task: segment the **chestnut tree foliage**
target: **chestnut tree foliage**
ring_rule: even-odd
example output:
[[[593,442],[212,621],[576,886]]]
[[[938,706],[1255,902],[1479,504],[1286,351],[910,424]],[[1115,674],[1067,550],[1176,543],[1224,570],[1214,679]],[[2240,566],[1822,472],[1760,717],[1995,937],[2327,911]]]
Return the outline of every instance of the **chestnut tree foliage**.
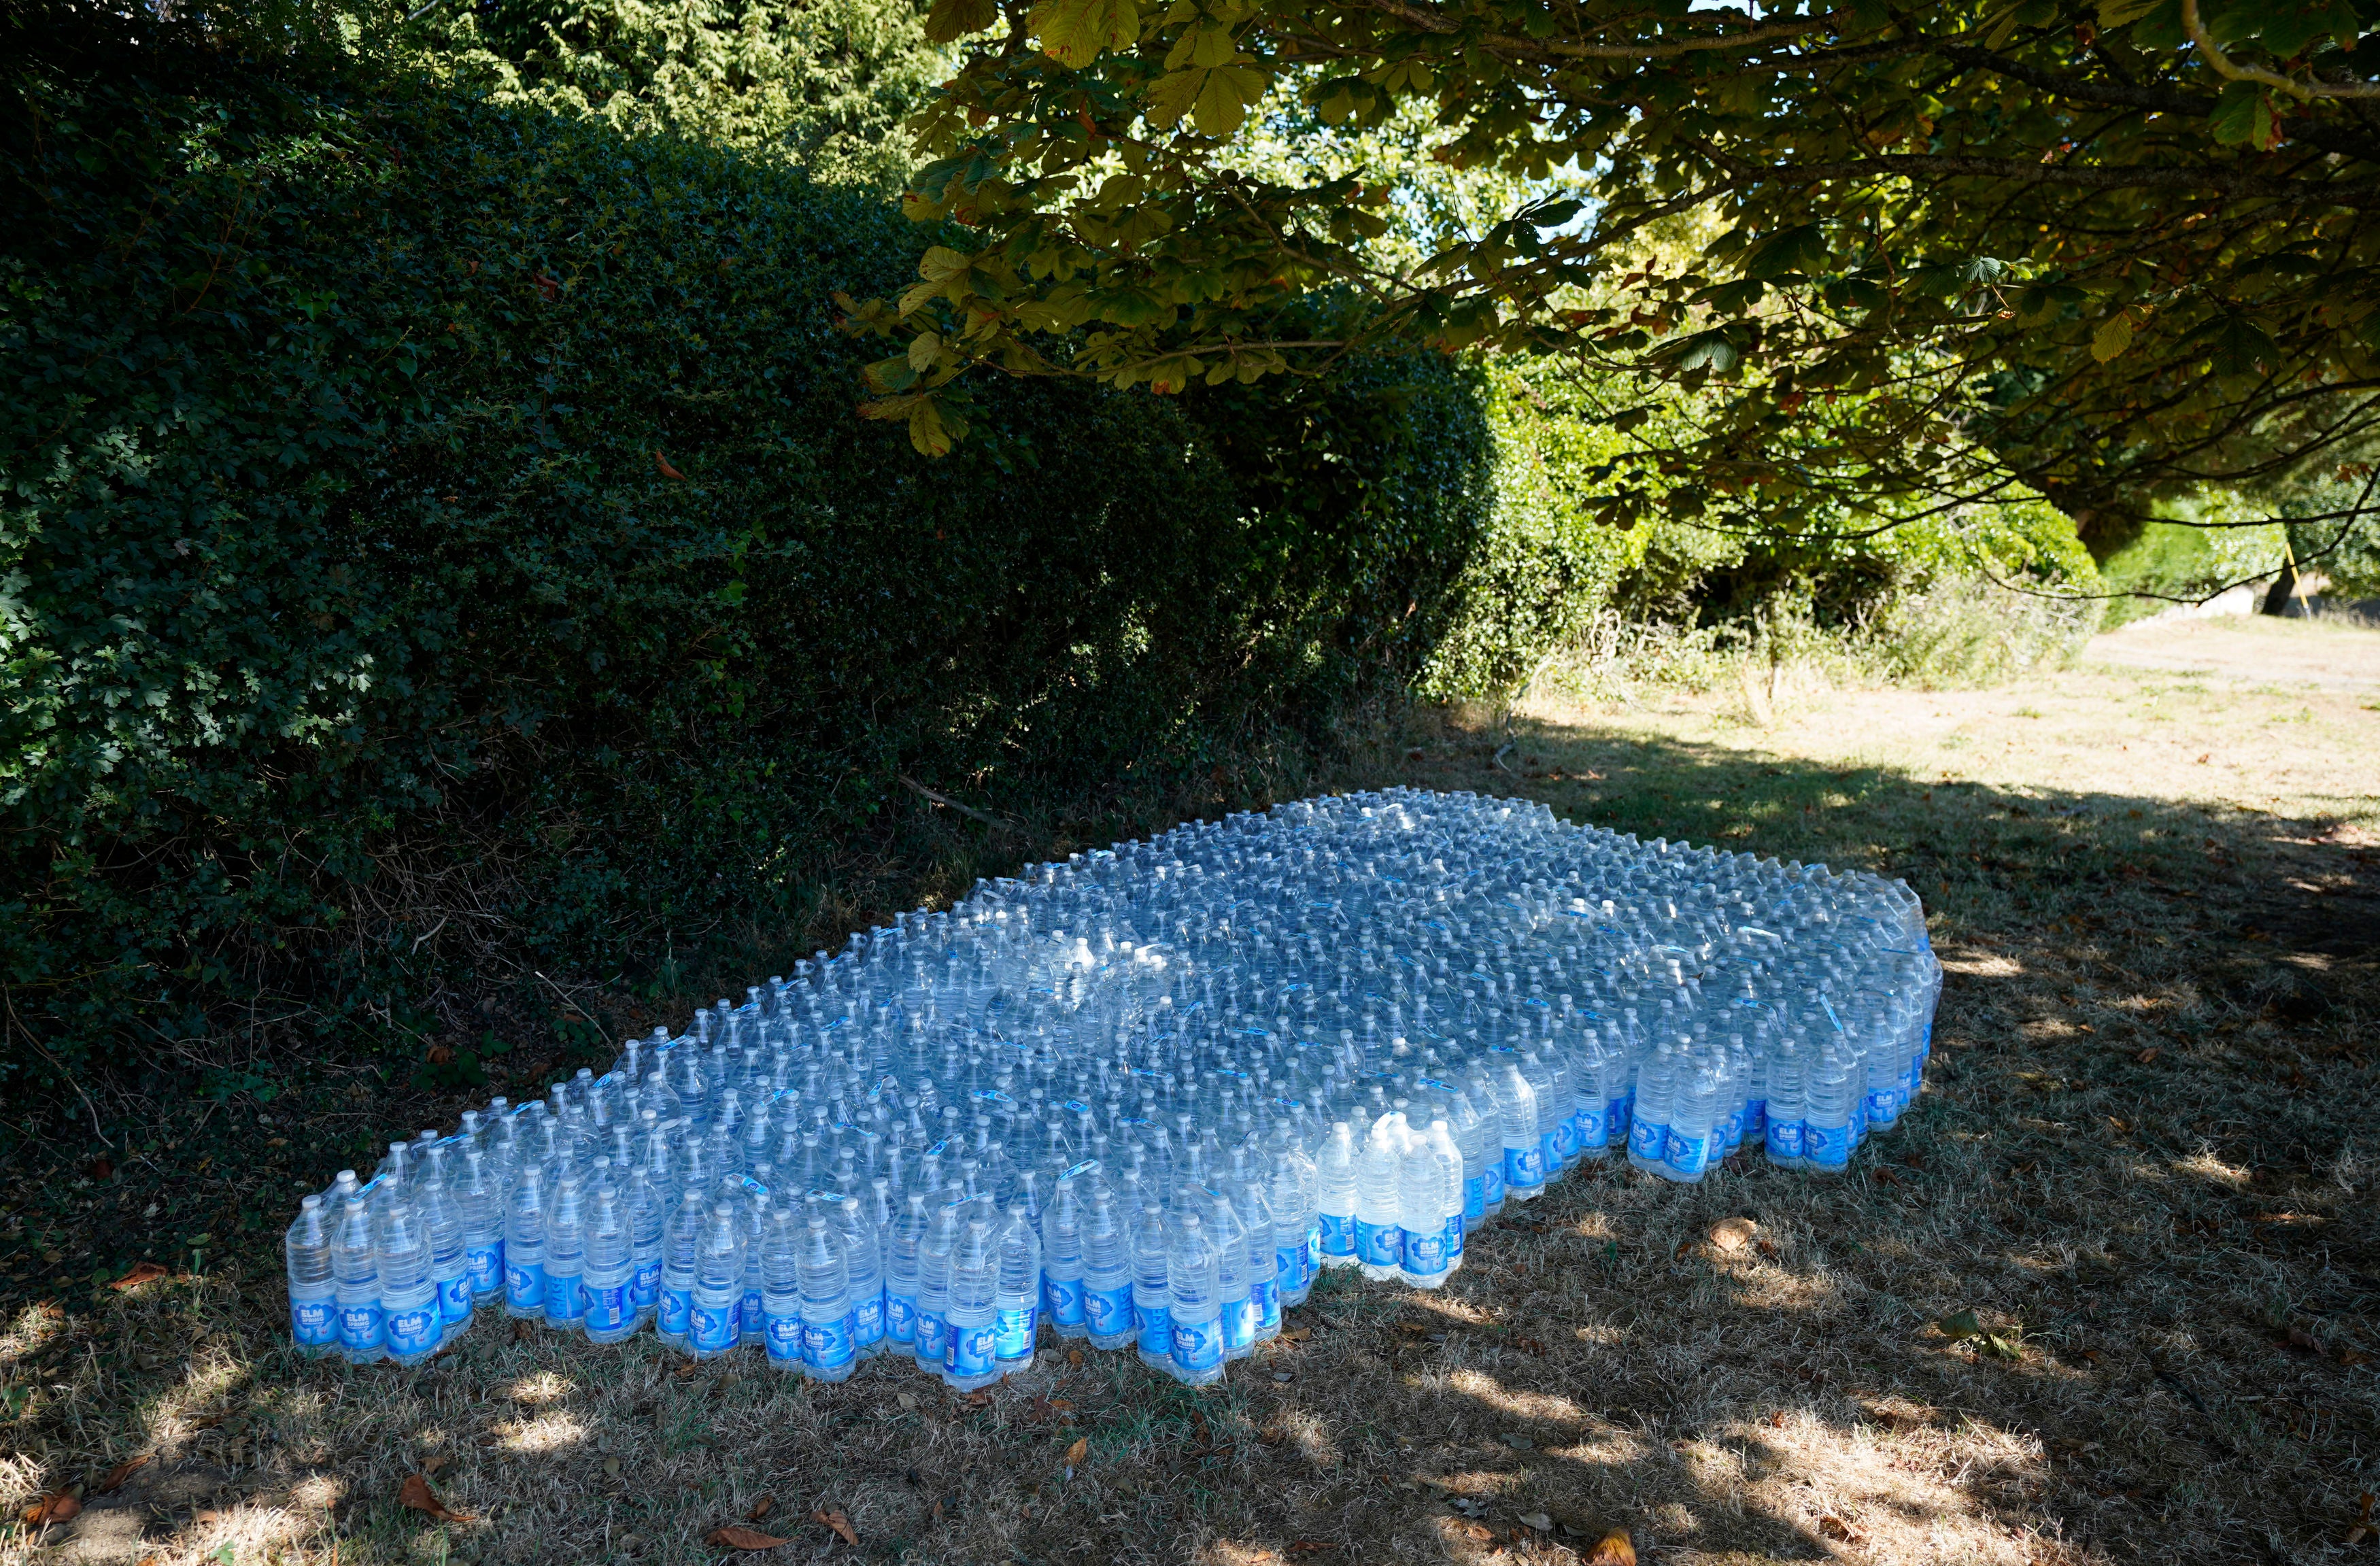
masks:
[[[1628,523],[1654,504],[1689,515],[1885,516],[2036,489],[2079,517],[2133,514],[2156,493],[2355,470],[2380,413],[2380,0],[1788,0],[1750,13],[1656,0],[933,0],[927,34],[962,45],[961,67],[911,123],[922,145],[908,212],[949,225],[904,294],[844,305],[849,331],[883,339],[863,412],[905,421],[918,448],[939,454],[964,436],[973,387],[986,371],[1075,375],[1158,390],[1321,370],[1387,338],[1572,359],[1605,417],[1638,438],[1597,500],[1603,520]],[[1386,259],[1375,245],[1400,190],[1362,175],[1302,182],[1243,153],[1251,115],[1305,115],[1361,130],[1419,103],[1434,117],[1438,160],[1498,175],[1518,195],[1508,208],[1421,259]],[[1683,393],[1700,414],[1687,433],[1648,413]]]

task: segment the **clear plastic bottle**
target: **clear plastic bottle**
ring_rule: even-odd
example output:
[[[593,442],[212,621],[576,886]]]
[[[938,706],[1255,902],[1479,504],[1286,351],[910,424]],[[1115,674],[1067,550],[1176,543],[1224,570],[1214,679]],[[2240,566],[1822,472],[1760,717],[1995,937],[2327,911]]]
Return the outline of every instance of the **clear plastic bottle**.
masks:
[[[860,1198],[847,1196],[829,1204],[829,1211],[843,1243],[847,1280],[847,1298],[851,1308],[855,1354],[860,1361],[877,1357],[887,1352],[881,1240],[880,1230],[867,1220]],[[883,1182],[875,1183],[880,1193]]]
[[[1368,1130],[1356,1177],[1355,1240],[1362,1273],[1369,1279],[1385,1280],[1398,1276],[1402,1265],[1400,1179],[1408,1133],[1402,1114],[1392,1111],[1378,1117]]]
[[[892,1223],[887,1241],[883,1293],[886,1338],[892,1353],[917,1354],[921,1248],[930,1223],[923,1191],[911,1190],[905,1195],[902,1209]]]
[[[377,1244],[368,1198],[356,1184],[353,1171],[342,1171],[339,1181],[350,1193],[342,1199],[339,1220],[332,1239],[338,1320],[338,1342],[341,1354],[352,1364],[370,1364],[386,1356],[384,1318],[381,1302]]]
[[[1329,1269],[1359,1266],[1356,1232],[1358,1196],[1356,1168],[1358,1157],[1350,1123],[1342,1119],[1331,1125],[1318,1157],[1318,1225],[1320,1266]]]
[[[462,1150],[460,1170],[449,1187],[462,1230],[466,1269],[476,1301],[494,1301],[504,1293],[504,1205],[501,1192],[492,1182],[486,1155],[478,1147],[467,1147]]]
[[[1677,1073],[1677,1060],[1670,1038],[1659,1038],[1637,1072],[1629,1128],[1628,1157],[1633,1167],[1656,1174],[1665,1167],[1672,1088]]]
[[[1075,1170],[1070,1169],[1057,1176],[1050,1206],[1042,1214],[1043,1312],[1061,1338],[1081,1339],[1088,1336],[1088,1328],[1083,1298],[1083,1267],[1080,1234],[1081,1207]]]
[[[1521,1061],[1509,1055],[1502,1057],[1496,1086],[1503,1110],[1504,1160],[1503,1172],[1507,1200],[1529,1201],[1542,1193],[1547,1176],[1536,1092],[1523,1072]]]
[[[951,1265],[962,1234],[961,1209],[965,1200],[954,1192],[945,1192],[941,1207],[929,1211],[929,1222],[919,1249],[915,1356],[920,1369],[941,1378],[949,1359],[949,1326],[947,1315]]]
[[[809,1203],[800,1233],[799,1269],[803,1367],[812,1379],[829,1383],[848,1379],[857,1360],[855,1315],[849,1291],[849,1269],[843,1237],[820,1199]]]
[[[734,1202],[722,1198],[709,1204],[698,1237],[686,1352],[698,1360],[722,1357],[735,1353],[740,1342],[746,1262],[744,1234]]]
[[[1144,1206],[1135,1219],[1132,1232],[1134,1245],[1133,1305],[1136,1352],[1143,1364],[1172,1373],[1172,1301],[1169,1269],[1171,1239],[1163,1209],[1152,1202]]]
[[[954,1390],[964,1392],[991,1384],[1001,1378],[996,1351],[996,1303],[999,1277],[999,1253],[990,1224],[980,1217],[968,1219],[951,1258],[947,1291],[944,1380]]]
[[[628,1209],[610,1157],[599,1157],[593,1161],[582,1230],[581,1322],[589,1341],[600,1344],[625,1341],[640,1325],[635,1302],[636,1256]]]
[[[437,1288],[431,1273],[431,1248],[411,1202],[400,1198],[386,1201],[374,1222],[379,1295],[387,1358],[406,1367],[426,1363],[445,1341]]]
[[[1217,1253],[1197,1213],[1185,1210],[1172,1214],[1167,1257],[1172,1335],[1169,1368],[1175,1378],[1188,1385],[1208,1385],[1222,1379],[1225,1361]]]
[[[323,1212],[323,1197],[310,1193],[301,1199],[299,1213],[285,1236],[285,1256],[290,1305],[293,1342],[302,1355],[320,1357],[339,1352],[338,1287],[333,1251],[332,1224]]]
[[[630,1306],[635,1328],[653,1318],[658,1307],[664,1241],[669,1207],[663,1187],[649,1162],[638,1161],[625,1172],[622,1198],[631,1243]]]
[[[576,1333],[583,1329],[583,1227],[586,1216],[584,1182],[575,1160],[565,1160],[559,1167],[560,1171],[546,1215],[544,1259],[544,1323],[550,1329]]]
[[[1682,1183],[1700,1183],[1713,1161],[1714,1144],[1724,1135],[1718,1126],[1724,1097],[1723,1062],[1714,1050],[1701,1049],[1681,1053],[1669,1117],[1664,1160],[1658,1171],[1667,1178]]]
[[[1039,1241],[1026,1198],[1020,1193],[1011,1203],[997,1232],[997,1292],[995,1301],[995,1360],[1002,1376],[1028,1369],[1034,1361],[1042,1290]],[[1102,1190],[1094,1192],[1094,1206],[1107,1196]]]
[[[469,1273],[461,1220],[448,1187],[446,1147],[433,1141],[422,1144],[420,1177],[415,1185],[414,1201],[431,1253],[431,1276],[439,1299],[442,1340],[451,1341],[468,1330],[472,1318],[474,1293]]]
[[[1080,1230],[1087,1330],[1093,1346],[1104,1350],[1121,1349],[1133,1341],[1135,1331],[1132,1303],[1134,1259],[1132,1244],[1112,1194],[1104,1185],[1092,1189]]]

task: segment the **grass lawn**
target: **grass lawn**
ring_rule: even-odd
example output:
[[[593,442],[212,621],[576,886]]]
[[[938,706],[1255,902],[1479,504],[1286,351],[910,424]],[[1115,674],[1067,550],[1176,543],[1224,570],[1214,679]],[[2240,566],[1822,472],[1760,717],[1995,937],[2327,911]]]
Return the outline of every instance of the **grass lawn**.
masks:
[[[329,1172],[319,1147],[398,1135],[454,1104],[329,1085],[268,1102],[239,1089],[195,1109],[157,1104],[142,1142],[95,1171],[90,1147],[15,1145],[6,1171],[0,1476],[11,1520],[45,1491],[79,1488],[79,1517],[0,1535],[0,1557],[178,1562],[710,1561],[712,1528],[739,1523],[791,1540],[758,1560],[863,1558],[941,1562],[1556,1562],[1586,1556],[1608,1526],[1629,1529],[1644,1561],[1851,1559],[1885,1561],[2300,1560],[2341,1554],[2380,1488],[2380,1238],[2372,1226],[2380,1139],[2371,1029],[2380,1001],[2380,633],[2301,624],[2151,625],[2103,638],[2078,669],[1977,692],[1741,690],[1605,708],[1435,716],[1326,779],[1528,794],[1579,819],[1904,875],[1925,898],[1949,978],[1926,1095],[1904,1125],[1833,1182],[1743,1162],[1693,1188],[1590,1167],[1474,1239],[1463,1272],[1435,1295],[1333,1278],[1268,1351],[1197,1394],[1114,1355],[1049,1349],[1032,1372],[970,1400],[882,1363],[833,1390],[782,1382],[756,1362],[684,1366],[650,1340],[599,1350],[492,1319],[419,1372],[305,1364],[283,1349],[275,1241],[291,1200]],[[400,1507],[406,1476],[424,1471],[457,1521]],[[168,1274],[118,1290],[103,1281],[145,1254]],[[1720,1249],[1710,1231],[1734,1216],[1757,1221],[1751,1243]],[[1953,1337],[1941,1319],[1969,1310],[1987,1337]],[[810,1515],[843,1512],[856,1548]]]

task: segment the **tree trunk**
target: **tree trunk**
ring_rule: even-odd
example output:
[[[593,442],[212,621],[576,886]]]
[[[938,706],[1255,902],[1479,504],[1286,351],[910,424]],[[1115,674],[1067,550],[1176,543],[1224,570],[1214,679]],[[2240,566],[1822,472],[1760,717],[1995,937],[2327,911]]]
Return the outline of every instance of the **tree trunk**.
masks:
[[[2289,613],[2290,601],[2294,594],[2298,578],[2292,552],[2286,556],[2278,575],[2265,597],[2260,612],[2265,615],[2285,616]]]

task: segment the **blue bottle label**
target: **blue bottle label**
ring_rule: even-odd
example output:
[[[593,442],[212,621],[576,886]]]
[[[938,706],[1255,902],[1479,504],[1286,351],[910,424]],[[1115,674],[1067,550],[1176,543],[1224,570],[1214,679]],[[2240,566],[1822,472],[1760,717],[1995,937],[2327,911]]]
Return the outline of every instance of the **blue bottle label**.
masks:
[[[1235,1352],[1252,1347],[1257,1322],[1257,1310],[1252,1297],[1222,1302],[1219,1317],[1221,1327],[1224,1344],[1227,1352]]]
[[[921,1363],[940,1364],[946,1360],[950,1330],[941,1314],[920,1308],[917,1314],[914,1340],[917,1356]]]
[[[1758,1141],[1763,1139],[1767,1122],[1766,1099],[1748,1099],[1742,1113],[1742,1134],[1745,1140]]]
[[[1463,1218],[1478,1220],[1485,1217],[1487,1202],[1487,1183],[1484,1173],[1466,1177],[1463,1183]]]
[[[627,1284],[588,1285],[581,1282],[581,1305],[585,1328],[590,1333],[616,1332],[625,1329],[632,1319],[634,1311]]]
[[[1196,1323],[1175,1322],[1172,1328],[1171,1356],[1174,1364],[1186,1370],[1199,1372],[1214,1368],[1222,1365],[1225,1350],[1220,1317]]]
[[[1538,1178],[1541,1183],[1552,1171],[1559,1170],[1561,1160],[1557,1148],[1557,1138],[1550,1133],[1541,1138],[1537,1152],[1537,1163]]]
[[[1798,1159],[1802,1157],[1804,1143],[1803,1123],[1800,1121],[1781,1121],[1770,1118],[1765,1129],[1765,1145],[1771,1158]]]
[[[1310,1283],[1314,1278],[1318,1265],[1317,1242],[1310,1236],[1301,1242],[1297,1249],[1298,1270],[1297,1276],[1299,1287],[1304,1287]]]
[[[1665,1153],[1668,1133],[1667,1124],[1657,1124],[1637,1118],[1630,1123],[1630,1151],[1633,1156],[1647,1161],[1660,1161]]]
[[[752,1289],[743,1295],[740,1306],[740,1329],[744,1336],[757,1336],[762,1331],[765,1315],[761,1293]]]
[[[1172,1327],[1169,1305],[1147,1305],[1135,1296],[1134,1313],[1140,1351],[1153,1357],[1164,1357],[1171,1353]]]
[[[1427,1278],[1443,1275],[1448,1265],[1443,1232],[1418,1232],[1409,1230],[1400,1230],[1402,1247],[1402,1266],[1406,1272],[1416,1277]]]
[[[1605,1111],[1605,1146],[1622,1145],[1628,1141],[1633,1104],[1633,1094],[1609,1099]]]
[[[1464,1232],[1463,1219],[1458,1215],[1448,1218],[1444,1232],[1444,1244],[1445,1253],[1450,1266],[1463,1256],[1464,1245]]]
[[[658,1303],[658,1330],[673,1336],[683,1336],[690,1331],[692,1305],[691,1291],[679,1289],[664,1289],[660,1292]]]
[[[1575,1156],[1579,1147],[1579,1132],[1577,1117],[1573,1115],[1558,1122],[1550,1137],[1553,1155],[1558,1161],[1566,1162]]]
[[[653,1308],[658,1299],[661,1268],[658,1260],[638,1267],[630,1281],[630,1301],[632,1308],[639,1312]]]
[[[914,1298],[888,1292],[882,1296],[886,1334],[894,1341],[908,1344],[915,1344],[918,1325],[918,1314]]]
[[[1254,1309],[1257,1328],[1260,1332],[1279,1329],[1281,1319],[1279,1282],[1277,1279],[1269,1279],[1251,1285],[1251,1303]]]
[[[863,1347],[880,1342],[885,1335],[885,1298],[880,1293],[868,1294],[857,1302],[853,1312],[855,1341]]]
[[[796,1312],[781,1314],[764,1314],[764,1342],[767,1357],[780,1364],[798,1364],[804,1361],[803,1339],[804,1325]]]
[[[1399,1265],[1401,1254],[1401,1231],[1397,1226],[1374,1224],[1358,1220],[1354,1224],[1357,1258],[1364,1264],[1392,1267]]]
[[[841,1317],[825,1322],[803,1321],[801,1341],[804,1363],[814,1369],[832,1370],[849,1366],[856,1359],[856,1346],[854,1314],[847,1312]]]
[[[582,1305],[580,1278],[576,1274],[563,1274],[548,1271],[545,1275],[545,1315],[548,1322],[574,1322],[579,1320]]]
[[[364,1303],[343,1303],[337,1308],[339,1342],[343,1348],[350,1350],[365,1349],[382,1345],[384,1341],[384,1316],[377,1302]]]
[[[1318,1223],[1321,1250],[1325,1256],[1344,1256],[1356,1255],[1355,1220],[1350,1216],[1326,1214],[1319,1215]]]
[[[1278,1286],[1293,1289],[1303,1282],[1303,1245],[1290,1247],[1277,1247],[1275,1255],[1276,1282]]]
[[[1853,1139],[1849,1126],[1822,1127],[1803,1124],[1803,1156],[1818,1167],[1835,1169],[1847,1167]]]
[[[1708,1165],[1712,1138],[1708,1135],[1691,1137],[1684,1135],[1673,1127],[1668,1133],[1663,1161],[1670,1170],[1682,1175],[1694,1175],[1704,1172]]]
[[[442,1338],[442,1317],[434,1303],[385,1314],[386,1346],[392,1354],[401,1356],[427,1353],[435,1348]]]
[[[945,1370],[953,1376],[969,1378],[992,1374],[996,1367],[996,1333],[992,1323],[946,1329]]]
[[[515,1259],[507,1262],[505,1271],[507,1303],[513,1308],[523,1311],[542,1310],[546,1287],[543,1270],[540,1264]]]
[[[298,1344],[312,1347],[327,1346],[337,1342],[339,1335],[339,1314],[334,1302],[330,1299],[293,1299],[291,1303],[292,1337]]]
[[[1043,1306],[1053,1323],[1062,1326],[1082,1325],[1085,1320],[1083,1287],[1079,1280],[1066,1280],[1045,1275],[1043,1282]]]
[[[442,1317],[447,1323],[468,1321],[473,1310],[473,1291],[469,1276],[466,1274],[439,1281],[439,1302]]]
[[[693,1348],[705,1352],[722,1352],[736,1347],[740,1341],[740,1309],[735,1302],[722,1302],[718,1304],[696,1303],[691,1307],[687,1340]]]
[[[1526,1188],[1542,1184],[1544,1181],[1544,1160],[1541,1148],[1534,1146],[1521,1148],[1508,1147],[1505,1151],[1505,1182],[1508,1188]]]
[[[1127,1283],[1103,1290],[1085,1289],[1085,1317],[1090,1331],[1106,1337],[1130,1330],[1132,1324],[1131,1286]]]
[[[1001,1360],[1014,1361],[1025,1358],[1032,1350],[1038,1327],[1038,1306],[1025,1305],[1000,1309],[995,1317],[995,1356]]]
[[[1604,1104],[1595,1102],[1581,1109],[1575,1120],[1575,1141],[1580,1150],[1591,1151],[1607,1147],[1609,1140],[1609,1123]]]
[[[1489,1159],[1483,1169],[1483,1216],[1488,1208],[1502,1203],[1505,1193],[1505,1181],[1502,1161],[1499,1159]]]
[[[504,1244],[499,1240],[493,1244],[468,1248],[466,1254],[467,1273],[474,1293],[483,1297],[497,1293],[504,1288]]]

